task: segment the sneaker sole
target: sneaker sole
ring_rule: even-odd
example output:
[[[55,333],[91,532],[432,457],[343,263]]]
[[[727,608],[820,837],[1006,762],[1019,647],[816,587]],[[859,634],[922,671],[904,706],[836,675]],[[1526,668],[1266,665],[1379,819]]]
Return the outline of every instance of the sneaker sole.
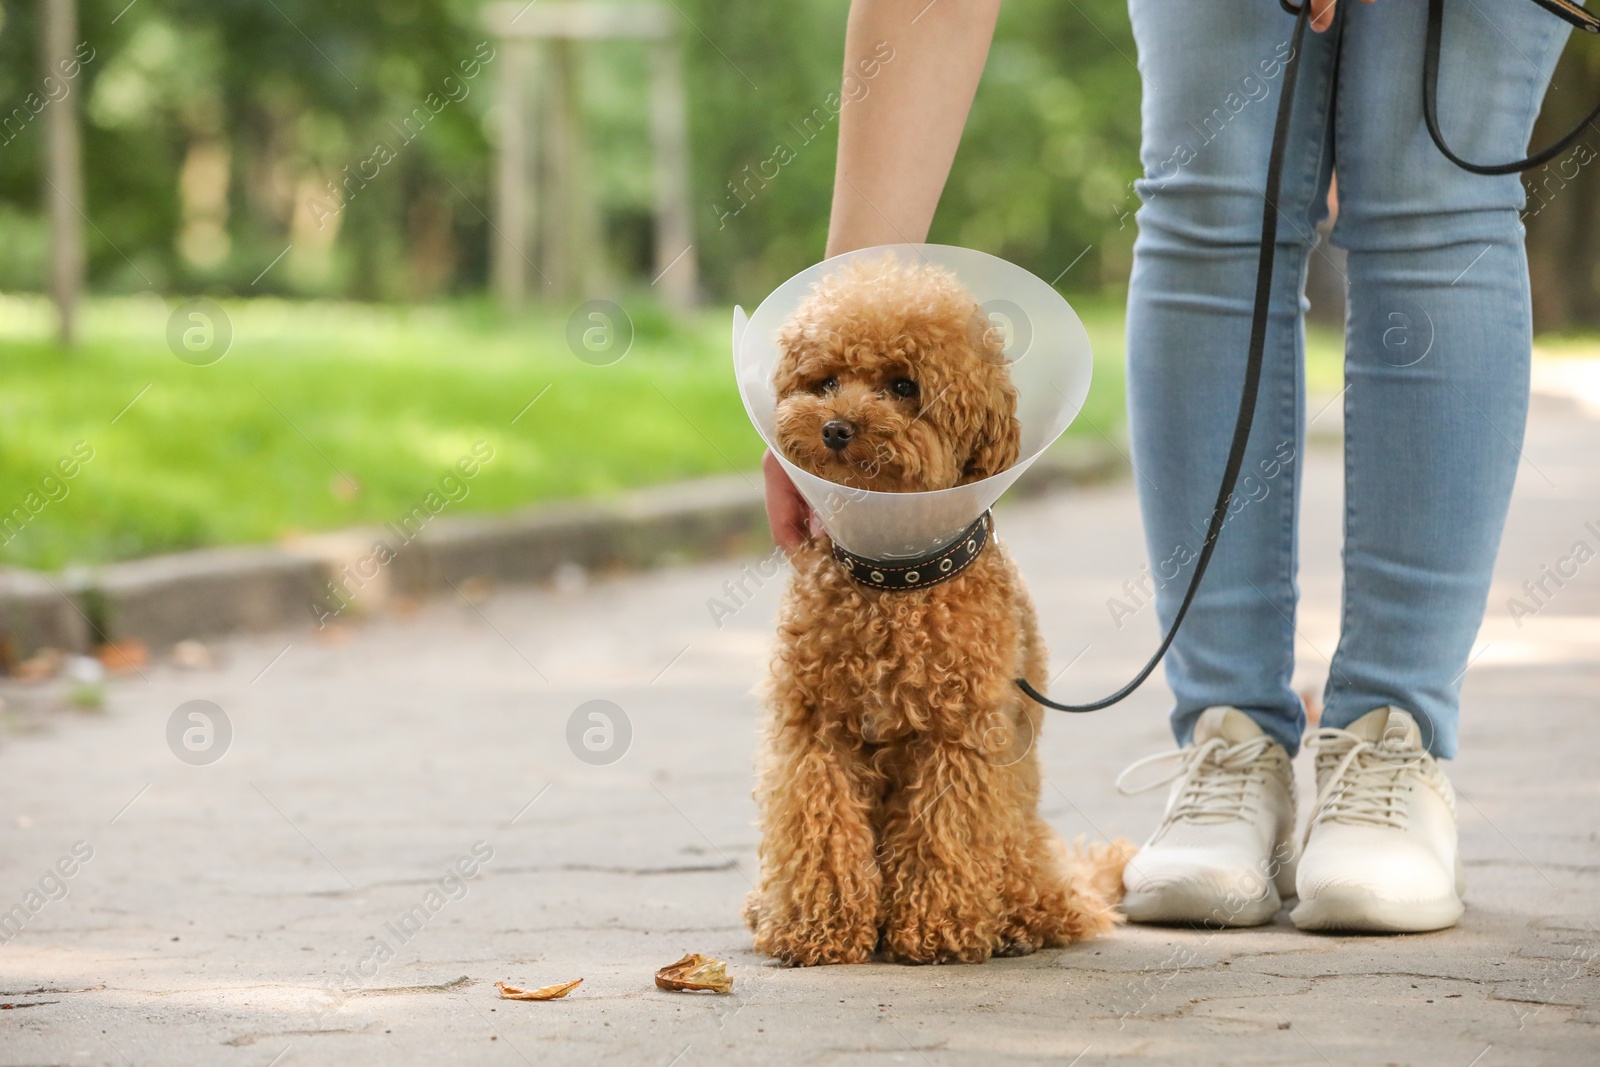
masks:
[[[1334,887],[1325,890],[1312,899],[1301,901],[1291,912],[1290,919],[1302,931],[1336,931],[1382,933],[1418,933],[1455,927],[1465,910],[1459,896],[1452,895],[1431,901],[1415,902],[1395,902],[1381,899],[1366,890],[1350,887]]]
[[[1121,909],[1130,921],[1138,923],[1163,924],[1201,924],[1214,927],[1246,927],[1263,925],[1271,921],[1282,907],[1282,901],[1276,890],[1270,890],[1266,896],[1231,910],[1226,900],[1219,899],[1213,891],[1187,886],[1170,886],[1157,891],[1126,894],[1121,903]]]

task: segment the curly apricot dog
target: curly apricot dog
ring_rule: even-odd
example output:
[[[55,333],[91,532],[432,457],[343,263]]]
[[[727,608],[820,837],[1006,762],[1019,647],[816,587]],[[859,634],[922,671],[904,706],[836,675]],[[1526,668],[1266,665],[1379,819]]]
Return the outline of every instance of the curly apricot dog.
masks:
[[[1040,776],[1034,745],[1043,711],[1012,684],[1019,675],[1044,688],[1047,664],[1031,605],[1012,562],[998,544],[983,547],[987,516],[943,579],[910,589],[876,587],[880,569],[836,554],[826,537],[809,543],[794,556],[795,573],[784,602],[769,694],[771,721],[757,795],[761,811],[760,882],[744,907],[757,949],[792,965],[865,962],[875,955],[905,963],[980,962],[993,955],[1016,956],[1106,932],[1115,922],[1127,842],[1070,852],[1037,813]],[[881,491],[934,491],[982,479],[1008,468],[1019,456],[1016,398],[999,344],[974,300],[951,274],[932,267],[906,267],[889,260],[850,264],[821,281],[780,333],[776,421],[777,444],[792,462],[838,484]]]

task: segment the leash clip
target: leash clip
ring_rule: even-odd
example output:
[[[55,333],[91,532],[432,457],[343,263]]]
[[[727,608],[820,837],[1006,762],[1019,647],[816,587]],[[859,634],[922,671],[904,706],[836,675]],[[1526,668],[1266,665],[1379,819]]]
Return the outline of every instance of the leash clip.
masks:
[[[1600,17],[1573,3],[1569,0],[1532,0],[1538,5],[1577,28],[1591,34],[1600,34]]]

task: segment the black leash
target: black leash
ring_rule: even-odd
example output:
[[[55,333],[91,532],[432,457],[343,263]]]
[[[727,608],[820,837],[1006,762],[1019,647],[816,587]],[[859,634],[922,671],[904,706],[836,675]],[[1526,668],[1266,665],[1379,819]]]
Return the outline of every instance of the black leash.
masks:
[[[1287,0],[1279,0],[1281,7],[1296,18],[1270,150],[1266,188],[1263,199],[1262,231],[1247,361],[1232,441],[1217,497],[1192,576],[1177,611],[1157,650],[1133,679],[1112,694],[1086,704],[1059,704],[1038,691],[1025,678],[1016,678],[1016,685],[1035,702],[1056,710],[1078,713],[1096,711],[1120,702],[1142,685],[1167,653],[1195,597],[1227,517],[1253,423],[1262,369],[1276,249],[1279,197],[1286,144],[1304,36],[1310,17],[1310,2],[1295,6]],[[1494,175],[1514,173],[1547,163],[1576,140],[1600,115],[1600,106],[1557,143],[1525,159],[1489,166],[1471,163],[1454,154],[1444,142],[1437,118],[1437,97],[1444,0],[1429,0],[1422,87],[1425,123],[1433,141],[1447,160],[1472,173]],[[1540,6],[1588,33],[1600,33],[1600,19],[1567,0],[1532,0]]]
[[[1600,104],[1572,130],[1549,147],[1523,159],[1501,164],[1476,164],[1459,157],[1446,145],[1439,127],[1437,112],[1437,94],[1442,37],[1444,0],[1429,0],[1428,16],[1424,58],[1423,95],[1424,120],[1431,138],[1441,153],[1455,165],[1469,172],[1482,175],[1502,175],[1515,173],[1542,165],[1555,157],[1567,148],[1600,117]],[[1592,34],[1600,34],[1600,18],[1565,0],[1532,0],[1537,4],[1578,28]]]

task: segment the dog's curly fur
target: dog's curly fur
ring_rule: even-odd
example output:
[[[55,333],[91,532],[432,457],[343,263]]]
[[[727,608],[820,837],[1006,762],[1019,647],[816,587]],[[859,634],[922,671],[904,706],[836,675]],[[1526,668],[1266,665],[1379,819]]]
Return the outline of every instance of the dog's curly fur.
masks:
[[[846,576],[823,537],[798,550],[782,613],[768,699],[771,721],[758,795],[762,826],[760,881],[744,907],[757,949],[792,965],[865,962],[876,954],[904,963],[980,962],[992,955],[1014,956],[1106,932],[1120,919],[1114,909],[1131,843],[1068,849],[1037,813],[1041,777],[1034,745],[1044,712],[1012,684],[1020,676],[1043,689],[1047,664],[1031,603],[1003,546],[995,542],[959,577],[923,590],[887,593],[858,585]],[[1006,470],[1019,456],[1016,397],[998,341],[974,300],[951,274],[932,267],[907,267],[889,259],[842,268],[821,282],[781,331],[777,375],[777,444],[791,461],[837,483],[881,491],[936,491]],[[843,449],[826,447],[821,428],[831,420],[849,420],[855,431]]]

